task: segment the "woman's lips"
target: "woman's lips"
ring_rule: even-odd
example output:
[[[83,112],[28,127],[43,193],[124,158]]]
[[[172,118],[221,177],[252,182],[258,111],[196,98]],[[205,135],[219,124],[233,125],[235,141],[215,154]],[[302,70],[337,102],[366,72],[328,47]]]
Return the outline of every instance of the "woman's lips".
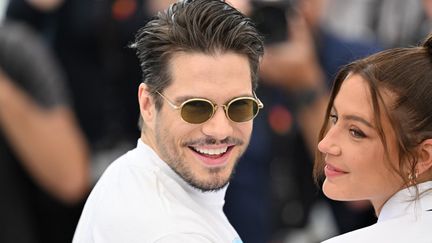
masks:
[[[338,168],[333,166],[330,164],[326,163],[326,165],[324,169],[325,176],[328,178],[331,177],[335,177],[347,174],[348,172],[342,170]]]

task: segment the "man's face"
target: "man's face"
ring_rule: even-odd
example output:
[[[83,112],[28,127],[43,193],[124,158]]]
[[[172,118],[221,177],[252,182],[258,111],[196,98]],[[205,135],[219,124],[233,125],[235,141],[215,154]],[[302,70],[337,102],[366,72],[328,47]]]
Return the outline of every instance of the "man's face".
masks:
[[[183,102],[192,98],[206,98],[219,106],[212,118],[201,124],[191,124],[183,121],[180,115],[180,111],[173,108],[164,99],[161,110],[155,113],[153,122],[145,128],[153,131],[143,133],[151,147],[157,152],[162,159],[186,181],[191,185],[204,191],[215,190],[219,189],[227,184],[233,172],[236,162],[245,150],[249,142],[252,130],[252,120],[241,123],[230,121],[226,116],[222,106],[235,98],[243,96],[253,97],[250,70],[248,59],[244,56],[230,52],[211,55],[199,53],[178,53],[173,56],[169,64],[169,70],[171,74],[172,83],[161,93],[178,107]]]

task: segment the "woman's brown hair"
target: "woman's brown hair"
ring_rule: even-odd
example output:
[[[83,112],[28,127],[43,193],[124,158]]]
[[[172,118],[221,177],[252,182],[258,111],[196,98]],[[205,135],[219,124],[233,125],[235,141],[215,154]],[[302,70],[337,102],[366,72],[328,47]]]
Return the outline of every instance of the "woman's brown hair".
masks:
[[[325,115],[325,119],[319,135],[319,141],[323,139],[327,132],[329,123],[329,117],[335,98],[348,75],[358,74],[368,83],[372,101],[375,126],[386,152],[388,147],[381,120],[382,113],[387,116],[395,133],[399,163],[398,168],[391,167],[402,178],[407,187],[410,183],[407,174],[414,175],[416,166],[418,162],[417,146],[427,138],[432,138],[432,34],[419,46],[406,48],[397,48],[386,50],[346,65],[341,69],[335,79]],[[314,168],[314,178],[317,183],[322,179],[324,166],[323,154],[317,150]],[[391,103],[384,103],[382,91],[390,92],[393,99]]]

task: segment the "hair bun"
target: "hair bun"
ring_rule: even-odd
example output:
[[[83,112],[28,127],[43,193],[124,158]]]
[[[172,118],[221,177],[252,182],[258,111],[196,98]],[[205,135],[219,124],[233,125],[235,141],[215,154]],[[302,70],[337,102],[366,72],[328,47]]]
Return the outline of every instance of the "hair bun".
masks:
[[[428,35],[428,36],[422,44],[422,48],[423,46],[431,57],[432,57],[432,34]]]

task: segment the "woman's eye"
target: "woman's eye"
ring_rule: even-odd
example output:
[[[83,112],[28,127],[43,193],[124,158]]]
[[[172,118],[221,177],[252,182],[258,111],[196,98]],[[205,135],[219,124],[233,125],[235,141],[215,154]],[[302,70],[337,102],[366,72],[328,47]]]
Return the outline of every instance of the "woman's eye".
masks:
[[[329,116],[330,121],[332,124],[336,124],[336,123],[338,119],[337,115],[331,114]]]
[[[352,136],[356,138],[363,138],[367,136],[361,131],[357,129],[352,128],[350,129],[349,130],[349,131]]]

